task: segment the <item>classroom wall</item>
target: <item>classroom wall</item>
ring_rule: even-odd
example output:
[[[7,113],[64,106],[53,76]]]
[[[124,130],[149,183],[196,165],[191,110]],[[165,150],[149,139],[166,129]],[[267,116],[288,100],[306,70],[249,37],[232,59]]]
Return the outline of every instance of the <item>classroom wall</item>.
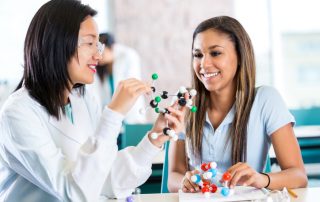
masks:
[[[196,0],[163,0],[159,1],[139,0],[113,0],[114,10],[114,26],[113,28],[117,41],[128,45],[136,49],[140,55],[142,60],[142,65],[143,79],[147,81],[151,81],[151,74],[156,72],[160,75],[156,85],[159,90],[167,90],[170,92],[176,92],[181,85],[190,86],[191,70],[191,51],[192,33],[196,26],[202,21],[213,16],[224,15],[229,15],[233,16],[233,0],[204,0],[200,1]]]

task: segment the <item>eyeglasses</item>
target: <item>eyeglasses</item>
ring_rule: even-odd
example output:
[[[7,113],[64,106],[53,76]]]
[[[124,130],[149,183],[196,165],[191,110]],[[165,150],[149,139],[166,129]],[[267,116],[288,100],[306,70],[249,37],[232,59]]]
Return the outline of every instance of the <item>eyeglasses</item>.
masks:
[[[87,47],[87,48],[90,52],[90,54],[94,55],[95,53],[96,55],[97,51],[100,56],[102,55],[105,48],[105,45],[99,41],[95,43],[96,42],[88,41],[87,41],[83,39],[79,39],[78,46],[78,47],[83,46]]]

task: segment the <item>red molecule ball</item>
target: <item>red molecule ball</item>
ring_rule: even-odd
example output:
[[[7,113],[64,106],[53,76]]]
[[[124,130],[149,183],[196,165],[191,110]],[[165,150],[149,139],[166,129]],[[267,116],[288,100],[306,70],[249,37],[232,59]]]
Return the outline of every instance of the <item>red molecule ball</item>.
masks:
[[[205,163],[204,162],[201,166],[201,170],[206,171],[210,168],[210,165]]]
[[[231,173],[227,172],[225,172],[222,177],[223,181],[229,181],[231,178]]]
[[[215,184],[211,184],[209,190],[210,188],[211,193],[215,193],[217,190],[217,186]]]
[[[210,182],[206,181],[203,181],[203,187],[206,186],[210,186]]]
[[[201,192],[203,193],[210,192],[209,186],[204,186],[203,188],[202,186]]]

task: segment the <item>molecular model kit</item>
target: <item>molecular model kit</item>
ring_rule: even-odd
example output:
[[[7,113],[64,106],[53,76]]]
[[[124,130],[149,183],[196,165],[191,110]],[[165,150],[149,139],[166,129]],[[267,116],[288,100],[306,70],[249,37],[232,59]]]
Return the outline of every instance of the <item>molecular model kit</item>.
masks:
[[[205,196],[206,197],[210,197],[210,194],[213,193],[220,192],[221,195],[226,197],[227,196],[232,195],[234,194],[234,190],[229,188],[228,184],[231,178],[231,174],[228,172],[223,173],[218,172],[217,167],[217,163],[215,162],[208,162],[210,163],[205,163],[201,164],[200,169],[195,169],[200,172],[196,174],[195,174],[191,177],[191,181],[200,186],[201,190],[201,191]],[[221,182],[222,186],[218,188],[217,184],[220,184]],[[220,179],[218,178],[221,177]]]
[[[197,107],[192,105],[192,99],[197,93],[196,89],[192,89],[188,91],[186,87],[183,86],[179,88],[178,92],[175,94],[169,94],[168,91],[157,91],[155,86],[155,82],[158,78],[158,76],[156,73],[152,74],[152,98],[150,102],[149,101],[149,105],[144,111],[140,111],[140,113],[145,113],[148,109],[153,108],[156,113],[160,113],[164,114],[166,113],[170,113],[168,109],[165,107],[160,107],[160,101],[170,98],[168,97],[172,97],[170,106],[171,105],[177,101],[180,107],[184,107],[185,106],[189,108],[191,112],[195,112],[197,111]],[[170,136],[175,142],[178,138],[178,136],[174,130],[169,127],[167,122],[167,125],[163,130],[162,133],[152,133],[150,138],[157,139],[159,135],[164,134]],[[187,97],[188,99],[185,98]]]

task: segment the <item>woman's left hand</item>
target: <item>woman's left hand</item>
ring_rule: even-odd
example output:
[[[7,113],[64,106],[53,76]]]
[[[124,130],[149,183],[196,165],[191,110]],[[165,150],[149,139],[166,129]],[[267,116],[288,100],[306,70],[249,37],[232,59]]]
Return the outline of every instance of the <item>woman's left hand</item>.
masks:
[[[156,146],[161,147],[164,143],[170,139],[170,137],[166,135],[163,134],[163,129],[166,127],[169,127],[174,130],[177,135],[181,132],[184,131],[184,122],[185,112],[187,107],[186,106],[178,108],[177,110],[178,104],[176,101],[172,106],[167,108],[169,110],[170,114],[167,113],[163,114],[159,114],[159,115],[149,135],[149,138],[152,143]],[[157,139],[152,139],[150,134],[154,132],[160,134]],[[167,125],[168,122],[168,126]]]
[[[268,177],[258,172],[252,168],[246,163],[240,162],[238,162],[238,163],[230,167],[227,171],[231,173],[231,178],[229,182],[230,189],[237,185],[250,186],[252,186],[258,188],[264,188],[268,183]]]

